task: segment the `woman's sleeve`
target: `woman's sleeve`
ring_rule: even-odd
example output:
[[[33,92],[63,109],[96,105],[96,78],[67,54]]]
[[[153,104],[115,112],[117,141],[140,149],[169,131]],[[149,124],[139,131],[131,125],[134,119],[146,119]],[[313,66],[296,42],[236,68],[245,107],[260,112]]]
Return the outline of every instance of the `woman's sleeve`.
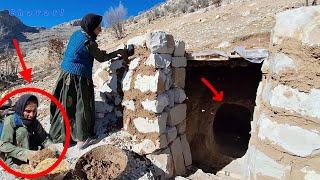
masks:
[[[109,53],[108,53],[105,51],[101,50],[98,48],[98,44],[94,41],[88,41],[86,44],[86,46],[89,51],[90,55],[94,57],[97,61],[102,62],[108,61],[110,59],[117,57],[117,54],[122,54],[123,50],[119,50]]]
[[[14,129],[15,125],[12,123],[15,122],[8,117],[4,120],[3,128],[0,140],[0,151],[7,154],[9,156],[13,157],[22,161],[27,162],[27,155],[26,155],[29,150],[27,149],[16,146],[13,144],[14,140]]]

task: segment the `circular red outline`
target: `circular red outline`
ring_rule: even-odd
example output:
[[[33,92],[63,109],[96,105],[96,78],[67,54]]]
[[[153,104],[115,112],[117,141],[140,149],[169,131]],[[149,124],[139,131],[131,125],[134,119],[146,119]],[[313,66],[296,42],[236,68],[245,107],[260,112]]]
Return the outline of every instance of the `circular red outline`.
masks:
[[[37,173],[33,174],[27,174],[16,171],[7,166],[0,158],[0,165],[8,172],[16,176],[24,178],[38,178],[43,176],[49,173],[61,163],[67,152],[70,142],[70,126],[69,119],[65,110],[61,103],[57,100],[54,96],[47,92],[38,88],[19,88],[6,95],[1,99],[0,100],[0,106],[6,102],[9,98],[16,95],[20,93],[29,92],[33,92],[41,94],[49,98],[52,102],[56,104],[56,105],[60,110],[63,117],[64,122],[66,129],[66,137],[63,150],[60,155],[57,161],[47,169]]]

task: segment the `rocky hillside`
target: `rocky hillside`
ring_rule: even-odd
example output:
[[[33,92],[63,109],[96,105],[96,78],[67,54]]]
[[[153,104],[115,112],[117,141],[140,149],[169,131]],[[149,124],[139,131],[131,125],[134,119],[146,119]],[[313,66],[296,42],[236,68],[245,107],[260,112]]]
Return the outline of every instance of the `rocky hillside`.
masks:
[[[172,34],[178,39],[180,39],[186,42],[186,47],[188,51],[196,51],[210,49],[232,50],[235,45],[243,45],[248,48],[257,47],[261,47],[268,48],[271,30],[275,22],[275,15],[280,12],[289,9],[297,8],[303,6],[305,2],[304,0],[281,0],[277,1],[263,0],[226,0],[221,2],[221,6],[217,7],[213,5],[203,8],[191,13],[180,13],[157,18],[152,21],[148,21],[147,17],[140,19],[140,21],[131,23],[126,27],[127,33],[127,37],[119,41],[107,30],[99,38],[101,47],[111,50],[114,47],[122,43],[126,43],[129,38],[157,29],[164,30]]]
[[[27,36],[23,33],[38,33],[43,28],[31,27],[27,26],[20,21],[17,17],[10,15],[9,11],[7,10],[3,10],[5,11],[0,11],[0,52],[3,51],[3,47],[7,44],[11,44],[13,38],[17,38],[20,41],[27,41]]]
[[[24,54],[26,54],[33,50],[39,49],[48,46],[49,39],[55,39],[57,38],[63,40],[61,41],[66,41],[69,37],[73,31],[79,28],[79,20],[75,20],[73,21],[60,24],[49,29],[38,27],[30,27],[24,24],[21,20],[14,16],[10,15],[9,10],[0,11],[0,53],[3,53],[5,45],[9,45],[10,48],[12,48],[12,38],[16,38],[19,40],[21,48]]]

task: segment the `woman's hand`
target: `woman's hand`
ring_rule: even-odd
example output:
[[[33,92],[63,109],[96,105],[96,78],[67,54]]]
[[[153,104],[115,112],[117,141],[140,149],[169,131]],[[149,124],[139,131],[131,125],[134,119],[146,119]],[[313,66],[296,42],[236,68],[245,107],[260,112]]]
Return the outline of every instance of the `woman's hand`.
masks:
[[[123,58],[123,59],[127,57],[126,49],[121,49],[117,50],[117,55],[119,58]]]

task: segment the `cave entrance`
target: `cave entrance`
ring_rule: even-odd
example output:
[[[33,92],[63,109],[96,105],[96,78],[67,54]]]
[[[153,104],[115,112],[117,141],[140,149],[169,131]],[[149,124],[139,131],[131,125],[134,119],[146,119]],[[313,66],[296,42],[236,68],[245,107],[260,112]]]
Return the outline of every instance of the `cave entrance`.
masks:
[[[193,161],[193,165],[201,169],[206,172],[215,173],[221,170],[233,161],[244,156],[247,150],[251,132],[250,122],[252,121],[255,103],[257,89],[262,77],[261,68],[261,64],[257,64],[251,63],[242,59],[243,60],[212,61],[188,60],[188,65],[186,73],[186,86],[185,90],[188,98],[186,101],[187,105],[187,124],[186,131],[191,150]],[[217,91],[224,91],[224,97],[222,102],[216,102],[212,100],[213,95],[209,88],[200,81],[204,76]]]
[[[222,154],[235,158],[239,158],[243,156],[246,152],[248,145],[250,137],[251,125],[250,127],[251,114],[250,110],[245,107],[239,105],[229,104],[222,104],[220,108],[217,111],[213,124],[213,131],[214,139],[218,147],[218,151]]]

